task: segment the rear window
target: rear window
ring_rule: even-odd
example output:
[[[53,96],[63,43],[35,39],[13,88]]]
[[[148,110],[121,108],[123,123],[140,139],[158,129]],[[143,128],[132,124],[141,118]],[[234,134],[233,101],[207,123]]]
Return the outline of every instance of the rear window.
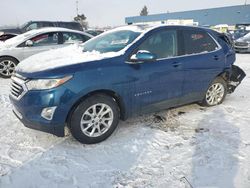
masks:
[[[188,30],[184,30],[183,33],[184,41],[184,45],[185,49],[184,51],[186,55],[204,53],[214,51],[217,49],[218,49],[218,45],[216,43],[211,37],[209,34],[203,31]]]

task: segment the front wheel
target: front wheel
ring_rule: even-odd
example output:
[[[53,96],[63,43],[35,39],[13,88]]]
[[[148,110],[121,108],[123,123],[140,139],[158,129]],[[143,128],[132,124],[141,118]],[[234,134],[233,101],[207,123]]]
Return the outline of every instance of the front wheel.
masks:
[[[227,92],[227,86],[226,82],[223,78],[219,77],[218,76],[210,85],[201,104],[203,105],[201,106],[214,106],[222,103],[224,100],[226,96]]]
[[[16,67],[18,63],[19,62],[15,59],[10,57],[3,57],[1,58],[0,59],[0,77],[6,78],[10,78],[14,72]]]
[[[82,143],[87,144],[91,144],[98,143],[108,138],[113,132],[116,128],[119,122],[119,109],[117,104],[115,100],[111,97],[105,95],[97,94],[99,95],[94,95],[86,99],[80,103],[73,113],[71,117],[69,125],[73,136],[75,138]]]

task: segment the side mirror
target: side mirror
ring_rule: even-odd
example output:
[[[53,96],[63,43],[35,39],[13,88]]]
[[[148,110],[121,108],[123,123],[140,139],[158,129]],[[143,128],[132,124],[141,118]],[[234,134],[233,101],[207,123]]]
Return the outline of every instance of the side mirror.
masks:
[[[29,47],[33,46],[33,44],[34,44],[32,40],[27,40],[25,43],[25,45]]]
[[[141,51],[143,50],[139,51],[135,54],[130,57],[132,58],[130,58],[132,62],[140,62],[151,61],[155,61],[157,58],[158,57],[154,54],[148,51]]]

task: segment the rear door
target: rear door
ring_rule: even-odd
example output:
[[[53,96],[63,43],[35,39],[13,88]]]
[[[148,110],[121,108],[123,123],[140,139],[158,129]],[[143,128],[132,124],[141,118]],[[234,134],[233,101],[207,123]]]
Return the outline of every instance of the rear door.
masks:
[[[209,85],[217,75],[221,73],[224,68],[225,64],[225,56],[222,49],[217,42],[213,39],[211,35],[204,30],[200,29],[195,28],[182,30],[182,44],[183,48],[181,60],[184,73],[184,79],[183,92],[184,96],[183,99],[183,103],[191,102],[202,99],[204,94],[207,89]]]

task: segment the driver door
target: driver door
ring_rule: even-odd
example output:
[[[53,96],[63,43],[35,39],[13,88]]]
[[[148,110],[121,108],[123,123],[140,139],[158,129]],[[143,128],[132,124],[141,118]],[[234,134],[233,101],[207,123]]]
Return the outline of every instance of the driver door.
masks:
[[[133,88],[134,93],[133,95],[135,108],[141,108],[136,110],[143,113],[155,111],[171,107],[179,104],[179,99],[182,95],[183,75],[182,67],[182,63],[177,56],[178,56],[178,42],[177,31],[172,29],[165,29],[154,33],[149,37],[142,42],[142,43],[131,57],[141,52],[147,52],[151,53],[157,58],[153,60],[141,61],[138,58],[138,62],[132,62],[129,64],[130,68],[129,72],[133,75],[134,79]]]

